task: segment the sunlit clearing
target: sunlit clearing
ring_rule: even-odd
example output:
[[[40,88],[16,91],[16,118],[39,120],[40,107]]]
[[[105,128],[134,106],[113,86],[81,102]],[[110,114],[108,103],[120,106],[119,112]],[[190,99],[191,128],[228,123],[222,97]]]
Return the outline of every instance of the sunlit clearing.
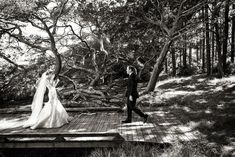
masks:
[[[166,92],[165,91],[162,95],[161,93],[161,96],[159,97],[168,99],[173,98],[178,96],[182,96],[195,95],[201,95],[205,92],[201,90],[195,91],[183,91],[177,90],[179,91],[173,90],[172,91]]]
[[[217,109],[224,109],[225,105],[224,107],[224,104],[217,104]]]
[[[223,90],[222,86],[219,86],[214,89],[210,89],[210,91],[216,92],[223,91]]]
[[[164,126],[168,126],[172,125],[172,123],[166,122],[162,123],[160,123],[158,124]]]
[[[203,104],[207,103],[208,102],[204,99],[197,99],[199,100],[194,100],[195,102]]]
[[[199,127],[211,128],[215,123],[214,121],[209,121],[203,120],[198,122],[192,121],[191,121],[186,124],[189,128],[194,129],[198,128]]]
[[[206,115],[207,114],[211,114],[212,112],[213,111],[209,108],[205,110]]]
[[[235,147],[233,146],[223,146],[222,149],[223,154],[228,154],[235,151]]]
[[[188,77],[176,78],[172,78],[165,80],[157,82],[156,86],[155,87],[155,91],[156,89],[157,88],[162,85],[168,83],[174,82],[175,83],[183,83],[181,82],[186,81],[192,79],[192,76]]]
[[[188,107],[186,106],[182,108],[184,109],[183,110],[187,112],[190,112],[192,110]]]
[[[176,126],[168,127],[167,131],[168,133],[169,134],[162,138],[165,140],[172,141],[179,141],[177,140],[184,141],[189,141],[193,140],[198,139],[198,131],[195,130],[195,131],[191,128],[187,126],[179,125],[181,126]]]
[[[165,116],[166,113],[170,113],[167,111],[156,111],[152,112],[147,112],[147,114],[153,116],[151,117],[158,116],[163,116],[161,117]]]
[[[200,78],[202,79],[198,79],[198,82],[203,82],[207,79]]]
[[[196,86],[194,85],[189,85],[185,87],[192,89],[196,89]]]
[[[229,77],[220,78],[216,78],[214,79],[209,81],[209,82],[214,84],[218,83],[227,82],[235,83],[235,76],[231,76]]]

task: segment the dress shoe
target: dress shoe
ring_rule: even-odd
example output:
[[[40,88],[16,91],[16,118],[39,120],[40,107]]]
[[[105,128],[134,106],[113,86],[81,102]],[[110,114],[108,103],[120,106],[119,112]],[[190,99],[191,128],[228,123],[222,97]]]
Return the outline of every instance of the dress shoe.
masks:
[[[144,118],[143,124],[144,123],[146,123],[148,119],[148,115],[146,114]]]
[[[131,123],[131,121],[129,120],[126,120],[122,121],[122,123]]]

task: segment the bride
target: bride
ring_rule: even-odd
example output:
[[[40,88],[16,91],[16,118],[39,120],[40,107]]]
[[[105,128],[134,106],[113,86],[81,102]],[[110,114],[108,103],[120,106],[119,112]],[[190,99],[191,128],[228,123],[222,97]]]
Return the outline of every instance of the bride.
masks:
[[[33,101],[31,106],[32,112],[30,117],[29,118],[23,125],[24,128],[30,127],[31,129],[42,128],[53,128],[60,127],[65,124],[69,122],[69,117],[66,111],[59,100],[57,94],[56,90],[56,86],[59,80],[58,79],[54,80],[55,75],[53,74],[51,70],[49,70],[43,73],[41,78],[39,81],[36,92],[34,96]],[[49,100],[43,105],[44,93],[45,95],[46,88],[48,88],[48,96]]]

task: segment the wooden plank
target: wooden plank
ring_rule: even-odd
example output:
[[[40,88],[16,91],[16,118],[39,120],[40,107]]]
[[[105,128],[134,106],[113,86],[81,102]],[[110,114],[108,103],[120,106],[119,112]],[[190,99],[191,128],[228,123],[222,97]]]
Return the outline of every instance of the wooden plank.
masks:
[[[69,112],[95,112],[108,111],[112,112],[110,111],[121,111],[121,108],[119,107],[79,107],[81,108],[75,107],[77,108],[66,108],[66,111]],[[10,114],[27,113],[31,113],[31,109],[29,108],[2,108],[4,109],[0,109],[0,114]]]
[[[143,125],[147,127],[147,129],[144,129],[144,126],[141,130],[143,135],[146,142],[156,142],[156,139],[154,133],[153,135],[154,132],[152,131],[156,128],[154,128],[154,124],[152,123],[146,123]]]
[[[0,138],[22,138],[29,137],[27,138],[34,137],[56,137],[60,136],[67,137],[85,137],[90,136],[88,137],[101,136],[115,136],[119,135],[119,133],[109,132],[111,133],[103,132],[85,132],[69,133],[48,133],[46,134],[42,132],[37,132],[33,133],[6,133],[0,134]]]
[[[176,134],[181,133],[182,135],[182,131],[178,130],[181,128],[174,128],[170,129],[170,127],[164,124],[171,123],[179,123],[174,115],[169,115],[168,112],[159,111],[155,113],[154,112],[152,120],[145,124],[142,123],[142,118],[141,118],[134,114],[133,119],[133,123],[121,124],[121,121],[126,118],[126,114],[124,115],[120,113],[114,112],[110,113],[104,112],[88,113],[84,113],[76,115],[73,111],[74,119],[70,123],[65,125],[60,128],[44,129],[38,129],[34,130],[28,129],[19,129],[17,130],[11,129],[11,132],[15,131],[17,136],[17,133],[38,134],[48,134],[52,133],[57,134],[57,137],[63,137],[64,133],[70,134],[74,134],[74,136],[65,137],[66,138],[71,140],[74,139],[78,139],[78,136],[75,136],[78,133],[84,134],[87,133],[94,134],[89,137],[90,138],[94,137],[96,133],[102,133],[117,132],[121,134],[126,140],[131,141],[147,142],[162,143],[168,143],[177,137]],[[8,118],[14,119],[11,114]],[[7,118],[6,114],[3,116]],[[82,139],[81,135],[79,138]],[[83,136],[87,139],[88,137]],[[46,138],[50,138],[49,136]]]
[[[72,148],[87,147],[85,148],[94,147],[108,147],[117,145],[123,142],[125,140],[118,134],[120,133],[91,133],[83,132],[85,133],[73,134],[21,134],[17,134],[1,135],[0,137],[1,141],[0,142],[0,148]],[[53,139],[54,138],[41,139],[43,137],[57,137],[55,138]],[[73,138],[65,138],[67,137],[75,137]],[[23,138],[27,138],[26,140]],[[56,138],[59,137],[61,137],[61,138]],[[18,138],[13,138],[16,137]]]
[[[158,117],[161,118],[165,123],[169,123],[169,126],[168,127],[171,132],[171,134],[174,140],[181,141],[189,141],[187,137],[184,133],[180,131],[179,126],[183,123],[181,123],[178,121],[177,120],[175,116],[167,112],[166,113],[167,115],[163,117]]]
[[[85,114],[84,116],[88,119],[87,120],[84,126],[86,132],[94,132],[94,129],[93,129],[97,123],[98,119],[98,115],[100,114],[96,113],[95,114],[89,115]]]
[[[111,147],[116,147],[120,145],[121,144],[111,140],[106,140],[108,141],[79,141],[61,142],[52,142],[54,143],[48,142],[33,142],[23,143],[19,142],[9,143],[0,143],[0,147],[1,149],[12,148],[48,148],[89,148],[106,147],[104,148]]]
[[[109,126],[110,129],[110,124],[112,123],[111,118],[112,120],[112,116],[110,115],[111,114],[106,112],[104,118],[103,117],[104,121],[104,124],[102,128],[102,131],[107,132]]]
[[[162,139],[162,132],[158,126],[154,123],[152,123],[154,127],[152,131],[155,136],[155,143],[164,143],[164,141]]]
[[[196,138],[197,139],[203,138],[202,137],[202,135],[198,132],[200,131],[196,131],[196,130],[192,132],[187,132],[185,133],[188,138],[188,140],[192,140]],[[186,123],[190,121],[189,117],[185,114],[183,115],[185,116],[178,116],[178,115],[174,113],[170,113],[173,114],[176,118],[176,119],[179,123],[183,125],[183,123]],[[178,114],[183,114],[182,112],[178,112]],[[181,129],[180,130],[182,132],[186,132]]]
[[[105,129],[106,132],[118,132],[118,123],[119,125],[118,113],[116,112],[112,112],[114,113],[108,113],[108,118],[107,125]]]
[[[162,121],[162,119],[160,115],[161,115],[161,112],[154,112],[153,116],[152,114],[154,124],[156,124],[156,127],[160,129],[157,129],[161,131],[159,133],[162,138],[163,143],[169,143],[173,142],[173,136],[171,135],[171,131],[170,133],[168,129],[164,124],[163,126],[164,121]]]
[[[119,112],[118,114],[118,118],[117,121],[118,119],[117,126],[117,130],[122,136],[122,126],[121,122],[122,120],[122,116]]]
[[[174,121],[175,121],[179,124],[176,129],[176,133],[177,131],[181,136],[182,141],[189,141],[193,140],[198,139],[198,135],[197,134],[195,135],[193,130],[190,130],[192,129],[188,127],[183,125],[183,124],[177,117],[176,118],[174,114],[171,115],[175,117]]]
[[[74,132],[78,132],[81,131],[79,132],[84,131],[82,132],[86,131],[86,128],[85,127],[89,120],[89,117],[85,115],[88,115],[84,113],[83,113],[79,116],[81,117],[77,117],[73,126],[73,130]],[[96,113],[92,113],[94,114],[90,116],[92,116]]]
[[[97,121],[94,125],[95,127],[96,125],[95,131],[98,132],[104,132],[104,129],[103,129],[105,121],[106,121],[105,117],[106,113],[100,113]]]

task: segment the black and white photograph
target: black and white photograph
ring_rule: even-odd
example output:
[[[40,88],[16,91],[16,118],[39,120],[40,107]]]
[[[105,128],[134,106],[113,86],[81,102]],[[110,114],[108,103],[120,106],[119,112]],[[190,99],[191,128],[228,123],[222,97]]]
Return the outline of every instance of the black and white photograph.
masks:
[[[235,0],[229,0],[0,0],[0,157],[235,157],[235,19]]]

